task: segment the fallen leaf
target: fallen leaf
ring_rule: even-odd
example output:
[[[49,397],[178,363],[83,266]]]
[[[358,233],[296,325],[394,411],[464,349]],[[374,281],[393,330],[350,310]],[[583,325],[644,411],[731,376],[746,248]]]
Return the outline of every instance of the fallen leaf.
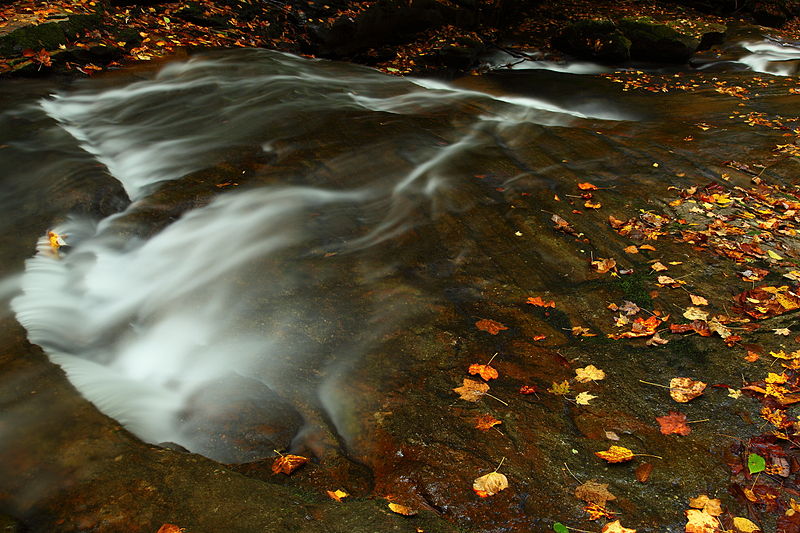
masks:
[[[561,383],[553,382],[551,387],[547,391],[551,393],[557,395],[564,395],[569,394],[570,390],[570,386],[568,381],[564,379]]]
[[[606,375],[604,371],[595,367],[594,365],[588,365],[587,367],[581,368],[576,369],[576,381],[580,383],[587,383],[590,381],[597,381],[605,379]]]
[[[559,215],[553,214],[551,220],[555,223],[554,228],[559,231],[569,234],[576,235],[577,233],[575,229],[571,225],[571,224],[561,217]]]
[[[651,269],[657,272],[659,272],[668,270],[668,268],[660,262],[656,262],[651,265]]]
[[[591,520],[597,520],[601,518],[611,519],[615,517],[614,513],[609,511],[604,507],[600,505],[594,503],[590,503],[584,507],[584,511],[585,511],[589,514],[588,519]]]
[[[614,445],[605,451],[594,452],[596,456],[610,463],[617,463],[630,461],[635,457],[631,450],[624,447]]]
[[[702,494],[694,498],[689,498],[689,505],[693,508],[702,510],[713,516],[719,516],[722,514],[721,501],[720,499],[713,499],[704,494]]]
[[[274,474],[282,473],[288,475],[295,471],[298,468],[308,462],[308,458],[301,456],[288,454],[278,457],[273,463],[271,469]]]
[[[577,487],[574,493],[575,497],[589,503],[593,503],[601,506],[605,506],[606,502],[611,500],[615,500],[617,497],[607,490],[609,485],[600,483],[595,480],[590,480]]]
[[[584,203],[584,207],[588,209],[600,209],[603,205],[599,202],[592,203],[591,200],[588,200]]]
[[[693,307],[689,306],[682,315],[689,320],[706,320],[708,317],[708,313],[702,310],[697,307]]]
[[[656,418],[660,425],[660,432],[665,435],[676,434],[684,436],[690,434],[692,430],[686,423],[687,418],[685,414],[677,412],[671,411],[667,415]]]
[[[173,524],[166,523],[159,528],[156,533],[184,533],[185,529]]]
[[[528,297],[526,304],[527,303],[536,306],[547,308],[548,307],[555,308],[555,302],[551,300],[546,302],[541,297],[538,296],[534,297]]]
[[[736,530],[741,533],[754,533],[762,531],[758,526],[748,519],[741,517],[733,517],[733,525]]]
[[[691,294],[690,293],[690,298],[693,305],[699,306],[704,305],[708,305],[708,302],[706,298],[699,296]]]
[[[678,377],[680,378],[672,378],[670,382],[670,395],[676,402],[685,403],[701,395],[706,388],[707,384],[701,381],[697,381],[690,378]]]
[[[634,245],[631,245],[623,249],[625,252],[631,254],[637,254],[639,253],[639,249]]]
[[[618,441],[621,439],[620,438],[617,433],[616,433],[612,431],[605,431],[604,433],[606,438],[613,441]]]
[[[643,463],[637,467],[635,471],[635,476],[638,482],[644,483],[648,481],[654,467],[653,463]]]
[[[553,524],[552,528],[555,533],[569,533],[569,531],[567,527],[563,524],[559,522],[557,522]]]
[[[479,497],[484,497],[491,496],[505,489],[509,486],[506,476],[497,472],[492,472],[490,473],[479,477],[474,480],[473,489]]]
[[[59,248],[66,244],[63,237],[57,233],[53,231],[48,231],[48,241],[50,246],[53,251],[58,252]]]
[[[463,378],[463,386],[452,389],[454,391],[459,394],[461,399],[472,402],[476,402],[480,400],[490,388],[488,384],[466,378]]]
[[[684,281],[676,280],[668,276],[657,276],[657,282],[659,285],[666,286],[673,288],[676,288],[686,283]]]
[[[417,512],[411,508],[406,506],[394,503],[388,503],[388,508],[393,512],[405,516],[413,516],[417,514]]]
[[[509,329],[506,326],[499,322],[489,319],[481,319],[475,323],[476,327],[481,331],[485,331],[493,335],[497,335],[500,331]]]
[[[487,381],[498,378],[499,374],[497,370],[487,364],[471,364],[468,370],[469,374],[473,375],[478,374],[485,380]]]
[[[636,533],[635,529],[626,528],[622,526],[619,520],[608,523],[601,529],[601,533]]]
[[[687,523],[685,527],[686,533],[714,533],[720,531],[719,527],[719,523],[716,518],[704,511],[694,509],[690,509],[685,511],[687,519]]]
[[[742,394],[741,390],[738,390],[729,388],[728,391],[728,397],[735,399],[739,399],[742,395]]]
[[[590,332],[589,328],[578,326],[574,326],[571,330],[572,336],[579,336],[592,337],[597,335]]]
[[[640,246],[639,249],[642,250],[656,251],[656,248],[651,245],[647,244]]]
[[[520,387],[519,393],[525,395],[535,394],[537,391],[537,387],[535,386],[524,385]]]
[[[582,190],[596,190],[599,188],[598,187],[588,182],[581,182],[583,183],[578,183],[578,188]]]
[[[603,274],[608,272],[616,266],[616,261],[611,258],[603,259],[605,258],[599,258],[596,260],[591,261],[591,267],[596,270],[599,274]]]
[[[487,414],[477,417],[475,427],[480,430],[487,431],[493,427],[503,423],[499,420],[490,415]]]
[[[779,335],[787,336],[791,333],[789,329],[787,328],[778,328],[774,329],[774,334]]]
[[[340,502],[345,498],[349,496],[349,494],[341,489],[336,489],[338,490],[334,491],[327,490],[326,493],[330,498]]]
[[[759,455],[754,453],[749,453],[747,465],[750,474],[755,474],[764,471],[766,468],[766,463],[765,458]]]
[[[652,337],[645,342],[645,344],[649,346],[662,345],[666,344],[669,342],[667,339],[663,339],[658,333],[655,333]]]
[[[581,392],[576,396],[575,400],[578,405],[589,405],[591,400],[598,397],[587,392]]]

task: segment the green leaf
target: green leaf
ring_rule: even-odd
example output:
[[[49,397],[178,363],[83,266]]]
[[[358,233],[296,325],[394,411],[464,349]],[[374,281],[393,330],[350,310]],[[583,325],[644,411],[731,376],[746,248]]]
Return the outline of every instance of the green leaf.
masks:
[[[766,463],[764,457],[754,453],[751,453],[748,458],[748,467],[750,474],[753,474],[764,471],[766,467]]]
[[[567,527],[563,524],[559,522],[557,522],[553,524],[552,529],[557,533],[569,533]]]

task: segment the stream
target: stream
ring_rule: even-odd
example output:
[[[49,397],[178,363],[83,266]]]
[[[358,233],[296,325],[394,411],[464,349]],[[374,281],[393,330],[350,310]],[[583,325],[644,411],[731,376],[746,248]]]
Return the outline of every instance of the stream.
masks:
[[[595,257],[622,257],[626,240],[608,231],[606,218],[666,208],[668,188],[709,183],[728,172],[734,185],[752,178],[724,166],[723,161],[764,162],[784,132],[750,126],[741,118],[751,111],[786,118],[794,115],[800,46],[754,37],[681,68],[645,65],[616,70],[598,65],[527,62],[452,81],[390,77],[367,68],[260,50],[218,51],[56,86],[45,80],[8,80],[0,90],[0,163],[4,192],[0,199],[0,291],[12,315],[84,398],[145,443],[196,453],[273,484],[268,467],[277,450],[311,456],[313,461],[286,481],[294,489],[345,488],[358,496],[394,496],[471,531],[543,531],[559,520],[599,530],[582,516],[572,480],[602,479],[619,495],[623,524],[641,531],[682,531],[686,498],[705,492],[730,499],[718,433],[746,436],[745,411],[757,417],[757,404],[709,403],[698,417],[712,420],[679,444],[643,427],[667,409],[660,391],[634,387],[640,378],[663,382],[688,372],[714,383],[741,382],[736,361],[702,339],[672,342],[656,357],[644,345],[630,346],[568,335],[579,324],[603,332],[608,302],[625,300],[616,280],[605,284],[585,266]],[[614,427],[632,446],[667,458],[647,486],[588,456],[609,444],[600,433]],[[552,397],[545,389],[591,362],[609,375],[596,406],[581,408]],[[17,457],[32,439],[51,439],[18,399],[7,403],[0,426],[0,457]],[[451,389],[460,385],[469,364],[486,362],[494,353],[501,378],[490,384],[499,401],[459,402]],[[495,468],[503,457],[512,487],[487,504],[470,493],[472,479]],[[694,291],[715,294],[718,262],[683,252],[679,260],[695,267]],[[5,511],[13,515],[56,496],[32,490],[7,489]],[[793,184],[798,164],[787,159],[763,171],[763,178]],[[675,87],[699,79],[748,88],[748,100],[715,91],[710,83],[688,90]],[[504,421],[498,431],[478,433],[465,420],[488,411]],[[599,187],[600,210],[585,209],[575,184],[588,181]],[[586,239],[559,234],[552,229],[553,212],[576,224]],[[474,323],[488,317],[511,328],[495,336],[476,330]],[[523,303],[536,294],[558,302],[546,316]],[[13,369],[1,375],[5,397],[14,398],[18,376]],[[537,384],[538,397],[522,397],[516,392],[522,384]],[[66,245],[53,249],[47,231],[58,233]],[[183,526],[194,532],[203,530],[201,522]]]

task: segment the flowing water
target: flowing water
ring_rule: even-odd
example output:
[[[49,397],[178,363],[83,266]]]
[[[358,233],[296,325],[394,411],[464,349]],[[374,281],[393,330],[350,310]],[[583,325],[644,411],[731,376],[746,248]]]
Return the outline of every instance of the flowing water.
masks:
[[[2,109],[3,233],[5,285],[15,317],[86,398],[148,443],[172,442],[225,462],[245,462],[273,455],[273,447],[288,447],[318,424],[331,425],[346,447],[355,445],[353,423],[341,379],[391,336],[425,320],[435,309],[472,298],[460,291],[454,273],[471,269],[469,278],[509,276],[523,289],[565,291],[576,273],[543,244],[554,194],[567,195],[579,180],[614,188],[620,203],[644,203],[688,172],[704,180],[718,175],[718,164],[760,134],[742,124],[688,146],[683,140],[695,122],[722,122],[739,102],[712,93],[626,91],[597,73],[611,71],[594,65],[524,64],[486,76],[450,82],[395,78],[364,68],[257,49],[204,55],[147,70],[86,81],[53,91],[45,85],[22,86]],[[795,45],[762,41],[742,43],[737,59],[705,63],[702,68],[732,82],[753,72],[793,75],[800,51]],[[503,211],[506,228],[475,228],[475,215],[483,209]],[[481,263],[481,235],[497,254],[492,265]],[[67,246],[56,252],[48,245],[47,230],[62,234]],[[538,256],[518,265],[517,250],[536,246]],[[705,71],[672,71],[657,74],[696,76]],[[773,109],[786,112],[787,105],[777,99]]]

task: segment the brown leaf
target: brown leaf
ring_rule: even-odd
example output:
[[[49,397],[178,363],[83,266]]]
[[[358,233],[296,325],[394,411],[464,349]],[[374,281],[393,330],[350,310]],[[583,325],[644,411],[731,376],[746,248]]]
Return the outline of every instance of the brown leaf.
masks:
[[[576,381],[580,383],[587,383],[591,381],[597,381],[605,379],[606,375],[604,371],[595,367],[594,365],[588,365],[587,367],[581,368],[576,369]]]
[[[715,533],[720,531],[719,527],[719,523],[716,518],[704,511],[694,509],[690,509],[685,511],[687,519],[687,523],[685,527],[686,533]]]
[[[537,391],[537,387],[535,386],[524,385],[519,388],[519,393],[525,395],[535,394]]]
[[[606,502],[611,500],[615,500],[617,497],[608,491],[608,484],[601,484],[594,480],[590,480],[577,487],[574,494],[578,498],[589,503],[594,503],[601,506],[605,506]]]
[[[706,388],[707,384],[701,381],[692,380],[691,378],[680,377],[678,378],[672,378],[670,382],[670,395],[676,402],[685,403],[701,395]]]
[[[458,393],[461,399],[472,402],[476,402],[480,400],[489,389],[489,385],[484,383],[466,378],[463,378],[463,386],[452,389],[454,391]]]
[[[654,467],[652,463],[645,462],[638,466],[635,471],[635,475],[637,480],[642,483],[646,483],[649,479]]]
[[[691,294],[690,293],[690,298],[693,305],[699,306],[708,305],[708,302],[706,298],[699,296]]]
[[[601,533],[636,533],[635,529],[626,528],[622,526],[619,520],[608,523],[601,529]]]
[[[480,430],[487,431],[493,427],[503,423],[499,420],[490,415],[486,414],[477,417],[475,427]]]
[[[499,322],[489,319],[481,319],[475,323],[476,327],[481,331],[485,331],[493,335],[497,335],[500,331],[509,329],[508,327]]]
[[[690,434],[692,430],[686,423],[687,418],[685,414],[678,412],[670,411],[668,415],[655,418],[660,424],[660,432],[665,435],[676,434],[684,436]]]
[[[612,258],[599,258],[596,260],[591,261],[591,267],[595,270],[600,274],[606,273],[613,269],[616,265],[616,261]]]
[[[488,365],[482,364],[471,364],[468,370],[469,374],[473,375],[478,374],[485,380],[488,381],[499,377],[499,373],[495,368]]]
[[[597,520],[601,518],[611,519],[615,517],[615,513],[611,512],[604,507],[600,505],[594,503],[590,503],[584,507],[584,511],[585,511],[589,514],[588,519],[591,520]]]
[[[288,475],[290,474],[298,468],[308,462],[308,458],[302,456],[287,454],[279,457],[274,461],[271,468],[274,474],[282,473]]]
[[[509,486],[506,476],[497,472],[492,472],[490,473],[479,477],[474,480],[473,489],[480,497],[486,497],[491,496],[505,489]]]
[[[719,516],[722,514],[721,501],[720,499],[711,499],[708,495],[702,494],[694,498],[689,499],[689,506],[696,509],[700,509],[712,516]]]

